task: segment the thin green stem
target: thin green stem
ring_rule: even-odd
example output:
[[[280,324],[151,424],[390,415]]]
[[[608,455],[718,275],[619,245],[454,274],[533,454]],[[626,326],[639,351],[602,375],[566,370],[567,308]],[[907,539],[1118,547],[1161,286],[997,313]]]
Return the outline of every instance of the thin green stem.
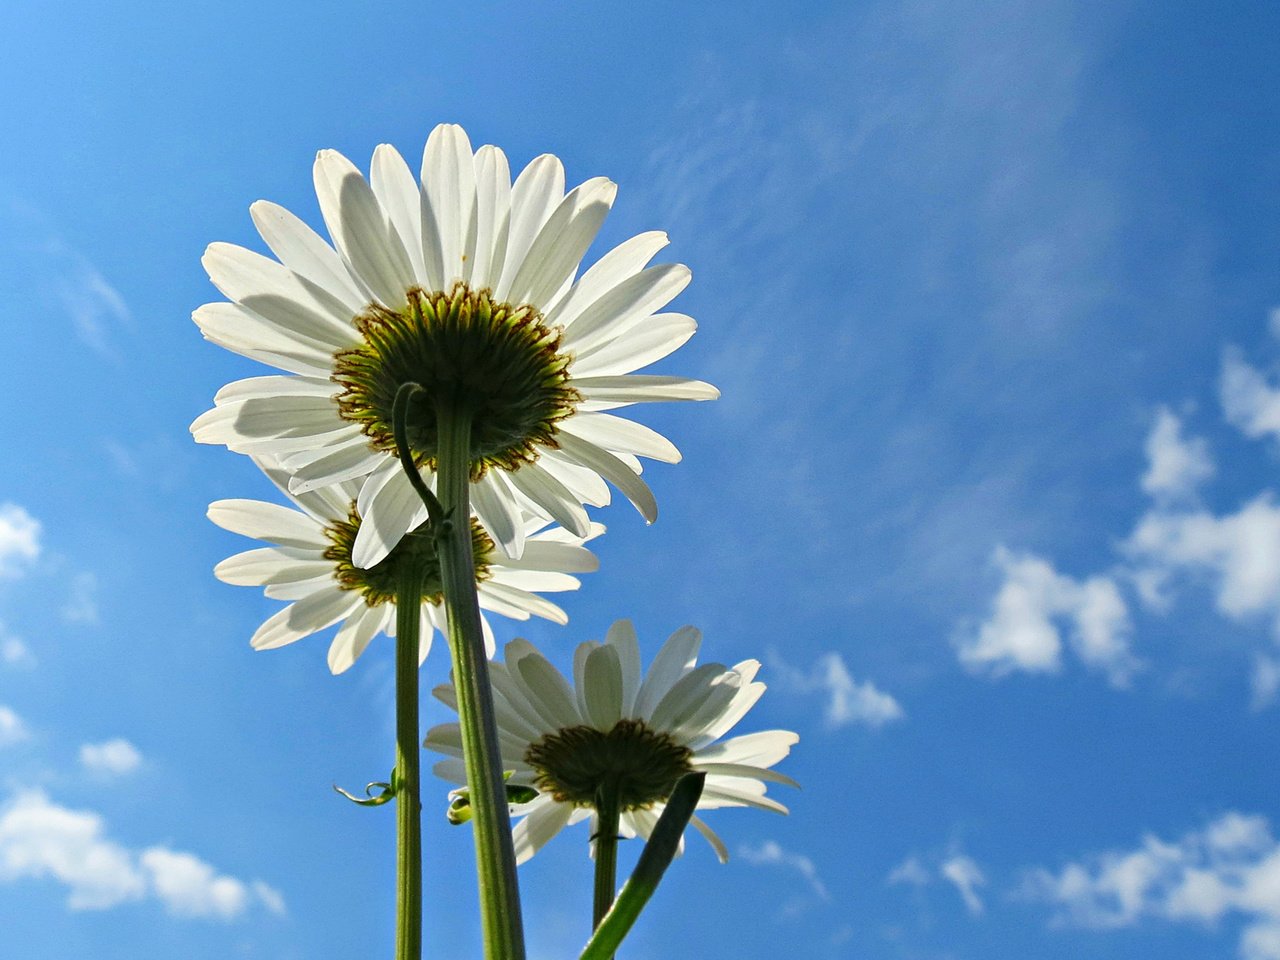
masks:
[[[592,929],[596,929],[613,904],[616,891],[617,856],[620,809],[616,785],[606,782],[597,790],[596,805],[597,831],[595,837],[595,867]]]
[[[522,921],[506,793],[502,774],[495,716],[477,597],[470,522],[470,414],[442,401],[438,406],[437,492],[447,520],[437,542],[448,625],[448,640],[452,657],[464,758],[472,808],[485,956],[491,960],[525,960]]]
[[[396,654],[396,763],[392,786],[395,792],[397,819],[397,883],[396,960],[421,960],[422,931],[421,818],[419,748],[419,640],[423,571],[416,564],[404,564],[399,572],[397,587]]]

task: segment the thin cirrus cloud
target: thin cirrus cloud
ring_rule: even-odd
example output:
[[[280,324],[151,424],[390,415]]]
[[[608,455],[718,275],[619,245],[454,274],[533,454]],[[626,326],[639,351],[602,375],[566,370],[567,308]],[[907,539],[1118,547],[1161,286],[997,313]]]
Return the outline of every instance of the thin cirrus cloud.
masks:
[[[196,855],[156,845],[136,852],[107,837],[102,817],[91,811],[76,811],[56,804],[42,790],[27,790],[16,793],[0,811],[0,882],[14,883],[26,879],[52,879],[67,888],[67,907],[73,910],[104,910],[147,899],[157,900],[174,917],[224,920],[236,919],[256,904],[278,915],[286,909],[280,893],[261,881],[246,882],[221,873]]]
[[[818,872],[817,868],[812,859],[804,855],[788,851],[775,841],[767,840],[756,846],[745,845],[739,848],[738,854],[745,862],[758,866],[780,866],[799,874],[807,883],[817,898],[825,902],[831,900],[830,895]]]
[[[1026,873],[1020,895],[1025,899],[1049,905],[1053,925],[1105,930],[1131,928],[1147,922],[1208,926],[1232,918],[1243,921],[1238,950],[1243,960],[1280,960],[1280,848],[1265,817],[1231,811],[1173,841],[1147,834],[1133,847],[1094,854],[1055,869],[1037,868]]]

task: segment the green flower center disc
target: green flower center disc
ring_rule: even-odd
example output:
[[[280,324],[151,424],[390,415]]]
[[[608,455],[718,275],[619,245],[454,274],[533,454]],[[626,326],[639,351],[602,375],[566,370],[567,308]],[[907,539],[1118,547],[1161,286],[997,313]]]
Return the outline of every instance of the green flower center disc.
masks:
[[[408,404],[407,420],[408,443],[416,462],[434,467],[438,449],[437,412],[442,408],[469,413],[471,420],[471,460],[476,478],[491,466],[509,470],[536,458],[538,445],[555,447],[556,422],[571,415],[580,396],[569,384],[569,356],[559,352],[560,330],[547,327],[536,308],[493,301],[489,290],[473,291],[461,282],[450,293],[409,290],[405,307],[398,312],[375,303],[353,321],[364,342],[336,353],[333,379],[342,389],[336,397],[342,418],[359,424],[375,448],[391,453],[396,451],[392,420],[394,399],[402,384],[413,382],[423,387]]]
[[[663,733],[652,731],[641,720],[623,719],[607,732],[588,726],[566,728],[545,736],[528,747],[524,759],[536,772],[536,783],[541,791],[551,793],[557,801],[593,807],[600,786],[607,785],[617,792],[620,809],[625,811],[646,808],[667,798],[679,778],[690,771],[692,752]]]
[[[370,607],[395,601],[399,574],[404,564],[412,564],[424,570],[422,602],[437,604],[443,602],[443,588],[434,535],[429,522],[423,523],[405,536],[382,561],[367,569],[354,566],[351,560],[353,546],[360,526],[360,518],[353,503],[347,521],[335,521],[324,530],[331,544],[322,555],[335,564],[335,577],[343,590],[359,590]],[[471,521],[472,544],[477,584],[491,576],[489,559],[495,545],[474,517]]]

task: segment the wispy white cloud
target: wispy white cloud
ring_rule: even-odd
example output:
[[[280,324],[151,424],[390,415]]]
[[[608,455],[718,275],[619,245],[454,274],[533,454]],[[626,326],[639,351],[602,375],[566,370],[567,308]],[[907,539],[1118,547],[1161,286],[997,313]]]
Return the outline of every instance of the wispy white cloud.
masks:
[[[42,790],[27,790],[14,795],[0,811],[0,882],[15,882],[25,879],[53,879],[68,889],[67,906],[73,910],[101,910],[152,897],[176,917],[230,920],[243,915],[254,903],[279,914],[284,907],[280,893],[260,881],[248,883],[220,873],[195,855],[156,845],[136,853],[106,836],[103,817],[90,811],[74,811],[54,803]]]
[[[823,694],[823,719],[828,728],[835,729],[859,723],[876,729],[904,717],[905,711],[893,696],[880,690],[870,681],[856,682],[841,656],[835,652],[824,653],[807,673],[787,663],[774,650],[770,656],[770,664],[778,673],[785,687],[796,692]]]
[[[1103,671],[1114,686],[1124,687],[1141,665],[1130,649],[1131,625],[1126,604],[1114,579],[1101,575],[1079,580],[1058,573],[1049,562],[1031,554],[1017,554],[1000,546],[993,561],[1003,578],[988,618],[975,628],[962,628],[955,639],[961,662],[975,672],[997,677],[1016,671],[1046,673],[1060,670],[1064,646],[1058,622],[1071,624],[1070,644],[1075,653],[1086,665]]]
[[[1256,438],[1267,436],[1280,437],[1280,386],[1273,386],[1271,380],[1264,373],[1247,362],[1238,348],[1229,346],[1223,353],[1220,383],[1220,400],[1225,418],[1249,437]]]
[[[964,855],[955,855],[946,860],[940,867],[941,875],[955,887],[970,914],[978,917],[984,913],[984,904],[977,892],[978,888],[986,884],[984,874],[973,859]]]
[[[132,743],[122,738],[116,738],[97,744],[83,744],[78,752],[81,765],[93,773],[118,776],[133,772],[141,765],[142,755]]]
[[[1180,499],[1191,495],[1214,474],[1215,469],[1204,438],[1183,438],[1181,420],[1167,408],[1161,407],[1145,445],[1149,467],[1140,480],[1142,489],[1152,496],[1163,499]]]
[[[1228,812],[1204,827],[1170,842],[1148,834],[1133,849],[1108,851],[1072,862],[1056,870],[1040,868],[1027,873],[1021,893],[1029,899],[1045,902],[1053,907],[1053,923],[1105,930],[1131,927],[1151,918],[1176,923],[1210,924],[1232,914],[1245,921],[1239,953],[1246,960],[1280,960],[1280,851],[1265,817]]]
[[[906,885],[920,887],[928,885],[934,879],[931,871],[923,864],[918,856],[912,855],[891,870],[887,877],[886,882],[890,885]]]
[[[0,507],[0,577],[12,577],[19,574],[41,555],[41,524],[22,507],[12,503],[2,503]]]
[[[91,572],[79,572],[72,577],[70,590],[61,611],[63,620],[70,623],[85,625],[95,625],[99,623],[99,613],[96,596],[98,583],[96,575]]]
[[[27,740],[30,736],[30,732],[26,724],[16,712],[7,706],[0,704],[0,748],[7,747]]]
[[[819,875],[815,864],[809,857],[788,851],[772,840],[766,840],[756,847],[745,845],[739,848],[738,854],[741,859],[754,865],[774,865],[786,867],[801,875],[809,885],[813,892],[820,900],[829,901],[831,896]]]
[[[1280,692],[1280,659],[1259,653],[1255,658],[1251,675],[1251,706],[1256,711],[1262,710],[1275,703]]]
[[[975,860],[962,852],[954,849],[942,858],[935,854],[925,857],[913,853],[890,871],[886,878],[886,883],[891,886],[905,885],[921,889],[939,881],[945,882],[955,889],[968,912],[973,916],[981,916],[986,909],[978,890],[987,884],[986,876]]]
[[[8,634],[0,623],[0,661],[8,667],[30,669],[36,665],[36,658],[24,640],[16,635]]]

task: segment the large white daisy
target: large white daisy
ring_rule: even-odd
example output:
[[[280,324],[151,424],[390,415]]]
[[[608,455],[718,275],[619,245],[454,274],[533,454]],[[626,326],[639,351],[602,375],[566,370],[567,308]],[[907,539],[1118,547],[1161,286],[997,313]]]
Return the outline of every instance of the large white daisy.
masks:
[[[526,529],[520,511],[529,503],[579,537],[589,530],[584,504],[604,505],[610,481],[652,522],[657,504],[640,476],[640,456],[676,463],[681,455],[667,439],[635,422],[603,412],[637,402],[712,399],[719,394],[710,384],[678,377],[634,374],[687,342],[697,326],[689,316],[659,311],[687,285],[691,272],[682,264],[647,265],[668,240],[663,232],[644,233],[617,246],[577,278],[578,267],[614,200],[616,185],[596,177],[565,193],[564,167],[554,155],[539,156],[512,182],[506,157],[496,146],[473,149],[460,126],[439,125],[428,137],[419,180],[390,145],[375,149],[368,182],[350,161],[331,149],[319,152],[313,172],[319,204],[333,247],[286,209],[262,200],[250,207],[254,223],[277,260],[231,244],[213,243],[202,258],[211,280],[232,301],[207,304],[193,314],[206,339],[289,373],[231,383],[191,428],[197,440],[280,457],[298,493],[351,478],[368,477],[359,505],[364,519],[353,558],[367,567],[378,563],[425,515],[394,455],[390,410],[398,386],[413,380],[425,388],[409,408],[409,438],[415,459],[426,471],[434,466],[437,403],[463,405],[472,418],[473,505],[485,528],[511,557],[520,555]]]
[[[592,817],[597,790],[606,778],[620,790],[621,835],[649,837],[676,781],[687,772],[702,771],[708,774],[698,808],[751,807],[786,813],[784,806],[766,795],[766,781],[796,786],[793,780],[768,768],[786,757],[799,736],[791,731],[771,730],[720,740],[759,699],[766,685],[754,680],[760,662],[748,659],[732,667],[717,663],[696,664],[701,632],[689,626],[678,630],[665,643],[643,677],[635,632],[629,620],[613,624],[603,644],[589,640],[575,650],[573,685],[526,640],[514,640],[505,647],[505,661],[490,664],[503,769],[513,771],[509,783],[538,790],[535,799],[512,807],[512,814],[523,818],[512,828],[517,861],[524,862],[567,825]],[[433,768],[444,780],[466,783],[459,725],[453,722],[431,728],[424,745],[451,757]],[[690,821],[725,862],[729,853],[717,835],[696,814]],[[433,693],[456,710],[454,687],[442,684]]]
[[[288,473],[271,461],[258,459],[259,466],[296,504],[298,509],[261,501],[241,499],[217,500],[208,509],[208,517],[224,529],[268,542],[271,546],[236,554],[216,565],[215,576],[230,584],[263,586],[269,598],[292,601],[258,627],[250,642],[256,650],[283,646],[342,621],[328,652],[328,665],[335,675],[349,668],[378,633],[395,636],[397,568],[402,561],[425,563],[427,570],[420,626],[420,662],[428,655],[434,631],[446,632],[446,619],[433,538],[426,528],[409,532],[389,555],[370,568],[360,568],[352,562],[352,549],[362,522],[357,503],[357,485],[350,481],[301,493],[288,492]],[[580,540],[537,517],[524,520],[527,540],[523,557],[514,561],[498,551],[475,519],[471,523],[480,609],[525,621],[533,614],[562,624],[568,621],[562,609],[535,593],[574,590],[581,584],[570,574],[594,571],[599,562]],[[495,648],[492,630],[481,612],[485,643],[491,657]],[[604,531],[601,525],[592,523],[588,539]]]

